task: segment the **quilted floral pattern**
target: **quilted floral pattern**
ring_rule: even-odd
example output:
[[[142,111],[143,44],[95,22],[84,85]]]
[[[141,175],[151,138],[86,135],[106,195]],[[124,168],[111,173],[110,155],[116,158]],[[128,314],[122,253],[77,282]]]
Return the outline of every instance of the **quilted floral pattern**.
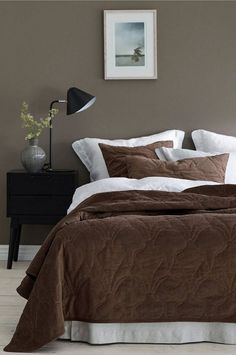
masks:
[[[162,322],[179,321],[236,322],[236,198],[211,196],[189,193],[178,193],[143,191],[129,191],[98,194],[86,200],[56,226],[46,240],[27,271],[27,275],[18,289],[19,293],[28,300],[12,340],[5,350],[9,351],[26,352],[33,351],[64,333],[64,320],[76,320],[92,322]]]

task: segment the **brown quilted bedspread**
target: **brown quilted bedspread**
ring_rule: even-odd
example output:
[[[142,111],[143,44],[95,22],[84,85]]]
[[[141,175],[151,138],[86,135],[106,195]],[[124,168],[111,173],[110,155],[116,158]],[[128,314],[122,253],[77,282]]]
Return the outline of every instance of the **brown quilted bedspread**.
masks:
[[[30,352],[57,338],[64,333],[64,320],[77,320],[91,322],[159,322],[181,321],[236,322],[236,196],[236,186],[227,187],[219,186],[212,191],[222,196],[206,195],[211,188],[203,189],[204,196],[193,189],[185,193],[176,193],[145,191],[114,192],[98,194],[86,200],[59,223],[52,231],[27,270],[27,274],[18,289],[19,294],[28,299],[27,303],[10,344],[6,346],[5,351]]]

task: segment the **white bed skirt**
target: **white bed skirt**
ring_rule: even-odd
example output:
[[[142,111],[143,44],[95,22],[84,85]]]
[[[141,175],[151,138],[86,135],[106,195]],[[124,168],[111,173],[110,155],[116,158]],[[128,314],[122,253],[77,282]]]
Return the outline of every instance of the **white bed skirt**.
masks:
[[[90,344],[132,343],[172,343],[176,344],[180,343],[203,342],[203,341],[230,344],[236,344],[236,323],[214,323],[192,322],[152,323],[89,323],[77,321],[65,321],[65,334],[59,338],[66,340],[86,342]]]

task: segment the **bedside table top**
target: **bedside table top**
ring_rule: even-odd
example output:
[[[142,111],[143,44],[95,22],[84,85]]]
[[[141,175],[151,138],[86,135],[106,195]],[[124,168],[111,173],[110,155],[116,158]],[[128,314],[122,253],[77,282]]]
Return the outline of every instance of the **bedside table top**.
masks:
[[[52,175],[57,174],[77,174],[77,172],[76,170],[58,169],[50,171],[43,171],[45,170],[36,173],[32,173],[25,171],[27,170],[19,169],[8,170],[7,174],[17,174],[34,175],[44,175],[48,174]]]

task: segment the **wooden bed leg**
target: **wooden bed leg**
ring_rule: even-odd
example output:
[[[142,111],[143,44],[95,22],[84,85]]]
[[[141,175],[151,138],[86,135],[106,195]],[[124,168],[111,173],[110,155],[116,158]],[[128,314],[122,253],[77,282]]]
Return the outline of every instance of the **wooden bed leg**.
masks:
[[[21,233],[21,225],[19,224],[17,228],[16,239],[15,238],[14,254],[14,261],[18,261],[19,248]]]
[[[17,231],[18,227],[15,220],[11,219],[10,231],[9,248],[8,254],[7,269],[11,269],[12,267],[13,256],[14,254],[15,243],[17,236]]]

